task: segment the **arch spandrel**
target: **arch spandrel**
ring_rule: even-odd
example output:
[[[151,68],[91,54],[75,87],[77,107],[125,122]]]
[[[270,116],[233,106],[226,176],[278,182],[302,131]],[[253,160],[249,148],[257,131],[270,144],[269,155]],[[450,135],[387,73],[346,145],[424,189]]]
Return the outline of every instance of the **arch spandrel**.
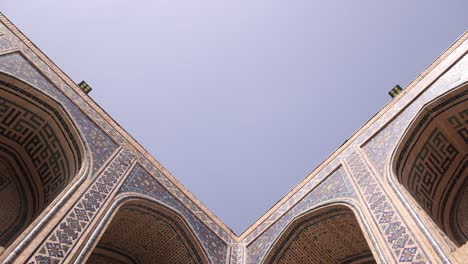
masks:
[[[467,200],[468,186],[467,158],[468,148],[468,84],[465,83],[426,104],[411,123],[398,145],[392,159],[392,169],[397,181],[406,194],[405,196],[412,204],[419,205],[427,215],[420,210],[416,210],[428,228],[432,226],[431,221],[458,247],[466,243],[468,236],[468,222],[466,216],[468,212]],[[439,243],[444,243],[442,239]]]
[[[285,230],[295,225],[294,222],[302,216],[316,209],[329,204],[338,203],[346,204],[354,208],[358,213],[359,223],[365,230],[366,235],[372,242],[373,251],[380,252],[379,246],[375,241],[373,231],[369,228],[368,221],[362,213],[360,207],[355,191],[343,167],[340,166],[326,176],[320,184],[314,186],[308,194],[295,203],[286,203],[289,205],[283,209],[278,210],[274,215],[280,215],[277,219],[271,222],[267,219],[265,223],[272,223],[252,240],[248,237],[241,242],[247,243],[246,250],[245,263],[269,263],[269,259],[268,253],[273,254],[271,249],[274,248],[285,234]],[[378,259],[382,258],[379,252]],[[262,224],[260,226],[256,228],[262,228]]]
[[[194,209],[196,209],[181,201],[161,185],[143,166],[137,165],[130,173],[121,187],[119,191],[119,195],[136,194],[152,199],[178,213],[181,218],[185,221],[199,241],[211,262],[209,263],[225,263],[228,252],[228,246],[225,238],[221,237],[209,227],[195,214]]]
[[[111,219],[107,219],[106,226],[94,244],[94,248],[87,259],[85,263],[103,263],[98,261],[104,260],[110,263],[116,260],[122,263],[153,263],[157,261],[161,263],[209,263],[207,258],[199,243],[186,223],[177,212],[152,201],[141,198],[124,199],[115,211]]]

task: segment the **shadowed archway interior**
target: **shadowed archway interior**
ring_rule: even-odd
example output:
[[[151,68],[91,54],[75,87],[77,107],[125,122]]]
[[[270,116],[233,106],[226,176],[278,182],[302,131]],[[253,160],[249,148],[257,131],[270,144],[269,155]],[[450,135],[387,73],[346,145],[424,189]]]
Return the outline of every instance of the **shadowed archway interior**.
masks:
[[[294,221],[282,234],[270,250],[263,263],[274,264],[272,263],[283,264],[328,263],[332,264],[339,263],[376,263],[369,246],[362,232],[359,224],[352,210],[345,206],[339,205],[330,206],[307,213]]]
[[[399,145],[395,155],[395,172],[399,181],[447,237],[459,247],[468,241],[468,160],[467,156],[468,150],[468,83],[461,86],[425,106],[412,123]]]
[[[82,161],[83,145],[78,139],[78,133],[59,104],[52,99],[19,80],[0,73],[0,201],[9,201],[0,203],[0,255],[21,233],[66,187],[74,178],[80,168]]]
[[[149,203],[131,202],[121,207],[116,213],[88,259],[86,263],[100,264],[109,263],[121,263],[126,264],[137,263],[141,264],[148,263],[162,263],[166,264],[187,263],[209,263],[200,245],[182,218],[169,209]]]

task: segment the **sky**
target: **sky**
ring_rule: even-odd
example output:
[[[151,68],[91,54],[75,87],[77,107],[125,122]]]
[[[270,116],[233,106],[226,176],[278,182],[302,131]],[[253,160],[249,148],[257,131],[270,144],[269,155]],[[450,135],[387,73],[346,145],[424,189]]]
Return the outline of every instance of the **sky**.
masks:
[[[150,1],[96,0],[65,1],[53,0],[0,0],[0,10],[51,59],[77,83],[84,79],[94,89],[89,95],[100,105],[202,202],[237,234],[242,233],[334,151],[391,99],[387,93],[397,84],[404,87],[412,81],[468,28],[468,0],[440,1],[394,1],[235,0],[201,0],[197,1],[165,0]]]

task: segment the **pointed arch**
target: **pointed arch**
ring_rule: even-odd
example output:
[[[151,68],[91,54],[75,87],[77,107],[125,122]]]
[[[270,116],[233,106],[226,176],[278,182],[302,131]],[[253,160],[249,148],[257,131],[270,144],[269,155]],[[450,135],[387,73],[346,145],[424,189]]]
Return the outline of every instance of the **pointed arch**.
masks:
[[[353,210],[345,204],[338,203],[323,206],[303,214],[292,221],[272,245],[262,263],[272,263],[279,264],[286,263],[290,264],[299,263],[376,263],[375,258]]]
[[[0,256],[57,197],[75,181],[83,165],[85,148],[77,130],[63,108],[58,102],[24,82],[7,74],[0,73],[0,198],[8,197],[8,203],[0,203],[0,210],[2,214],[0,218]]]
[[[118,199],[101,222],[89,241],[75,261],[75,263],[150,263],[210,263],[204,250],[199,241],[192,231],[189,225],[178,212],[155,201],[139,195],[127,195]]]
[[[420,219],[430,219],[447,238],[457,247],[465,244],[468,240],[468,111],[468,83],[464,83],[426,104],[417,115],[405,132],[397,147],[391,160],[392,173],[404,191],[405,198],[420,206],[422,210],[416,209],[418,213],[427,214]]]

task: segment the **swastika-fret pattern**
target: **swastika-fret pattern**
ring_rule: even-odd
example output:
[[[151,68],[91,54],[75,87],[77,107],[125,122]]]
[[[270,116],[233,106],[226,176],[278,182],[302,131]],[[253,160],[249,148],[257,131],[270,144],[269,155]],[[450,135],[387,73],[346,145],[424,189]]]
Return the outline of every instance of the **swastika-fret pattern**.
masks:
[[[409,128],[396,152],[394,168],[398,180],[420,206],[424,209],[427,214],[456,245],[462,245],[466,243],[468,230],[462,227],[468,223],[464,218],[459,218],[459,210],[467,210],[465,206],[460,204],[461,198],[468,188],[468,175],[466,171],[468,166],[467,153],[468,110],[465,105],[468,100],[468,85],[463,85],[426,105]]]
[[[226,243],[211,230],[201,221],[190,210],[163,187],[161,185],[156,179],[151,176],[141,167],[138,164],[132,171],[127,178],[119,191],[119,193],[131,192],[143,194],[153,198],[162,204],[168,207],[176,210],[181,213],[184,218],[190,225],[194,233],[199,239],[201,244],[205,249],[210,258],[213,263],[226,263],[227,247]]]
[[[416,98],[406,95],[398,100],[397,105],[400,105],[389,110],[371,126],[374,126],[363,133],[362,140],[367,140],[363,146],[363,149],[369,159],[377,170],[379,176],[384,178],[386,162],[391,158],[394,149],[408,126],[424,105],[433,100],[436,96],[444,94],[450,89],[455,87],[457,83],[460,84],[468,80],[468,75],[466,70],[468,66],[468,56],[464,56],[459,62],[452,67],[434,83],[431,85],[430,89],[424,92]],[[461,121],[466,117],[466,113],[462,113],[456,116]],[[454,124],[462,124],[456,120],[453,120]],[[466,130],[460,129],[460,132],[466,134]],[[397,112],[404,109],[401,113]]]
[[[73,177],[71,169],[68,167],[69,163],[74,161],[68,161],[64,149],[55,132],[47,121],[38,115],[9,100],[0,97],[0,135],[7,138],[20,145],[27,153],[31,158],[44,186],[44,201],[47,204],[62,190],[69,181],[69,177]]]
[[[93,162],[92,170],[95,172],[104,164],[119,145],[123,145],[127,146],[128,144],[121,134],[75,92],[70,87],[63,79],[40,58],[25,45],[13,34],[8,30],[5,29],[5,35],[0,38],[0,50],[7,49],[18,48],[21,52],[13,52],[0,55],[0,70],[22,79],[32,84],[38,89],[42,91],[61,103],[64,108],[68,110],[71,117],[76,122],[91,150]],[[205,212],[188,197],[163,174],[160,174],[158,179],[164,187],[174,191],[173,194],[192,210],[204,223],[227,243],[232,242],[231,235]],[[146,168],[152,172],[157,170],[153,163],[145,159],[142,163]],[[5,28],[0,24],[0,30]]]
[[[450,116],[447,120],[450,125],[452,129],[456,130],[456,132],[465,143],[468,144],[468,109],[465,109],[455,114]]]
[[[342,167],[338,167],[331,175],[296,204],[294,205],[288,204],[292,207],[275,222],[269,227],[257,238],[247,246],[247,263],[252,264],[260,263],[271,247],[276,239],[280,236],[281,232],[296,218],[300,215],[312,209],[318,205],[329,200],[339,198],[351,198],[356,196],[350,184]]]
[[[387,195],[363,159],[358,151],[354,149],[345,159],[345,161],[365,201],[366,206],[372,214],[374,220],[392,253],[395,262],[419,264],[427,263],[427,258],[403,220],[398,212],[394,208],[392,202],[388,199]]]
[[[59,102],[68,112],[74,121],[78,123],[77,127],[82,133],[91,150],[93,161],[93,172],[96,172],[110,156],[117,147],[116,143],[82,112],[84,108],[85,103],[79,100],[76,94],[72,97],[83,104],[78,104],[79,108],[66,97],[57,87],[63,87],[69,93],[73,93],[71,88],[65,85],[61,79],[54,75],[50,69],[40,72],[21,54],[17,52],[0,55],[0,71],[10,74],[33,85],[35,89],[38,89]],[[93,115],[94,111],[89,110],[85,112],[93,116],[93,120],[97,120],[97,114]],[[114,130],[112,135],[116,138],[120,138]],[[49,80],[42,75],[47,73]],[[34,63],[41,63],[37,59]],[[50,80],[55,81],[53,85]]]
[[[424,143],[412,167],[408,177],[407,188],[413,195],[418,202],[430,213],[432,212],[436,192],[445,174],[459,153],[455,146],[450,141],[437,127],[430,134],[429,138]]]
[[[110,195],[130,167],[132,162],[135,158],[134,154],[123,148],[100,175],[95,179],[93,183],[75,204],[66,215],[52,231],[45,241],[42,242],[34,253],[27,262],[28,264],[37,263],[62,263],[71,251],[84,231],[94,219],[96,215],[101,209],[103,204],[109,199]]]

